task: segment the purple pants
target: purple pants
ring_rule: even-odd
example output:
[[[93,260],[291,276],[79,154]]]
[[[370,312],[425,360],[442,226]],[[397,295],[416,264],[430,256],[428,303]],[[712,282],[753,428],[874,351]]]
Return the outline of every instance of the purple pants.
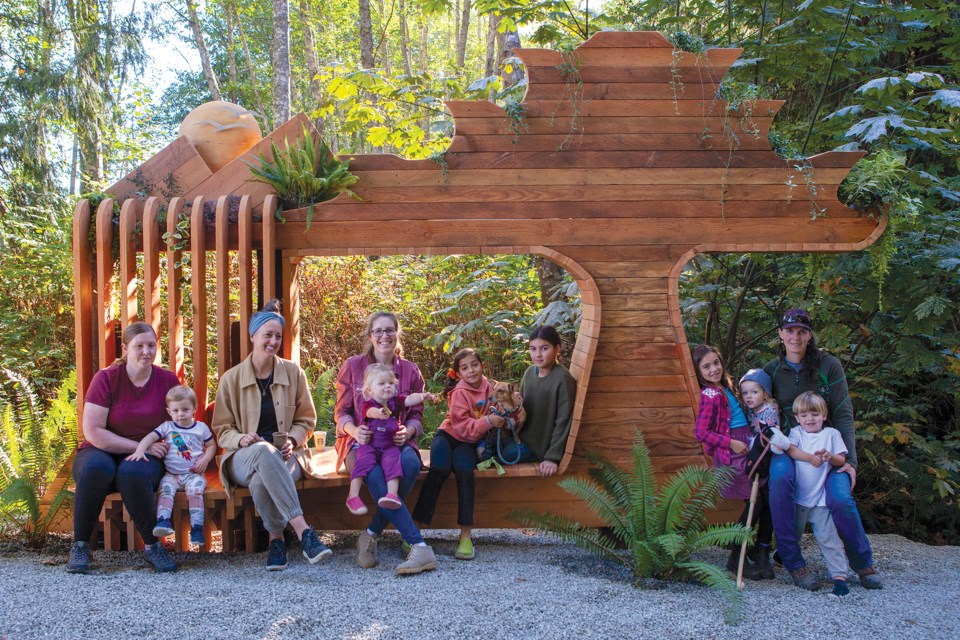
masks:
[[[401,461],[401,448],[393,444],[380,449],[369,443],[364,445],[360,445],[357,451],[357,458],[351,474],[351,479],[366,478],[370,471],[379,464],[383,470],[384,476],[387,481],[403,477],[403,472]]]

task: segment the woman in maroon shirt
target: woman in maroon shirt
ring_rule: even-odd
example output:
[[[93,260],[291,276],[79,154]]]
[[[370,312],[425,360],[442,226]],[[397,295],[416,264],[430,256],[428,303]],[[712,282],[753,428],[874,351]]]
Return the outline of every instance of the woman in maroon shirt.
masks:
[[[174,571],[177,567],[153,533],[156,491],[164,469],[162,462],[167,446],[162,440],[147,448],[147,461],[125,461],[125,457],[136,450],[140,440],[168,418],[165,401],[167,391],[180,383],[175,374],[153,364],[157,353],[157,337],[151,325],[137,321],[126,328],[122,336],[122,357],[95,375],[86,394],[82,419],[84,440],[74,458],[73,471],[76,486],[74,502],[74,540],[66,570],[71,573],[86,573],[90,567],[89,543],[107,494],[118,489],[122,500],[145,544],[145,557],[158,573]]]

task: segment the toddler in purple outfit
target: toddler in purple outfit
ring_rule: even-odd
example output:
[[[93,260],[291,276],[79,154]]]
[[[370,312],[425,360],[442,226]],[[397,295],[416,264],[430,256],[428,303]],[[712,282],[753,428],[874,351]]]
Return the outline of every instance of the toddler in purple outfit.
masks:
[[[360,489],[368,473],[378,464],[382,466],[387,485],[387,494],[378,500],[378,506],[385,509],[396,509],[402,505],[397,493],[403,472],[401,465],[401,448],[394,441],[406,409],[435,399],[435,395],[427,392],[397,395],[398,381],[392,369],[383,364],[373,363],[365,369],[362,391],[365,400],[361,409],[363,423],[373,432],[369,443],[359,445],[356,461],[351,474],[350,490],[346,502],[347,508],[355,515],[367,514],[367,508],[359,496]]]

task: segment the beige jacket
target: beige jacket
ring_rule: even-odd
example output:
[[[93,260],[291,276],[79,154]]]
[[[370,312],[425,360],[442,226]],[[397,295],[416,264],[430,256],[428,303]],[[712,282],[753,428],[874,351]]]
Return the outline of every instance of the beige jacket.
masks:
[[[211,426],[223,451],[218,459],[221,481],[229,496],[234,488],[225,470],[230,458],[240,446],[240,440],[245,434],[256,433],[260,415],[261,395],[249,355],[244,361],[224,373],[219,383]],[[287,431],[295,443],[294,454],[301,467],[307,475],[316,476],[317,472],[312,453],[307,444],[315,429],[317,416],[305,374],[295,363],[275,356],[273,380],[270,388],[276,411],[278,431]]]

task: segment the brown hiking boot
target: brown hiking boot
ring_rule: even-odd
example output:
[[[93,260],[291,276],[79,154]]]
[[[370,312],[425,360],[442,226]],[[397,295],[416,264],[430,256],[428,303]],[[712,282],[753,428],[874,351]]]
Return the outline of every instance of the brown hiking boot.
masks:
[[[371,568],[377,565],[378,561],[378,539],[374,536],[370,535],[366,529],[363,529],[358,537],[357,546],[358,551],[357,562],[361,568]]]
[[[397,566],[396,571],[397,575],[410,575],[420,573],[424,571],[433,570],[437,568],[437,562],[436,557],[431,547],[424,545],[414,545],[409,554],[406,561]]]
[[[803,589],[810,591],[817,591],[819,588],[819,581],[813,573],[806,567],[800,567],[802,568],[790,572],[795,585]]]

